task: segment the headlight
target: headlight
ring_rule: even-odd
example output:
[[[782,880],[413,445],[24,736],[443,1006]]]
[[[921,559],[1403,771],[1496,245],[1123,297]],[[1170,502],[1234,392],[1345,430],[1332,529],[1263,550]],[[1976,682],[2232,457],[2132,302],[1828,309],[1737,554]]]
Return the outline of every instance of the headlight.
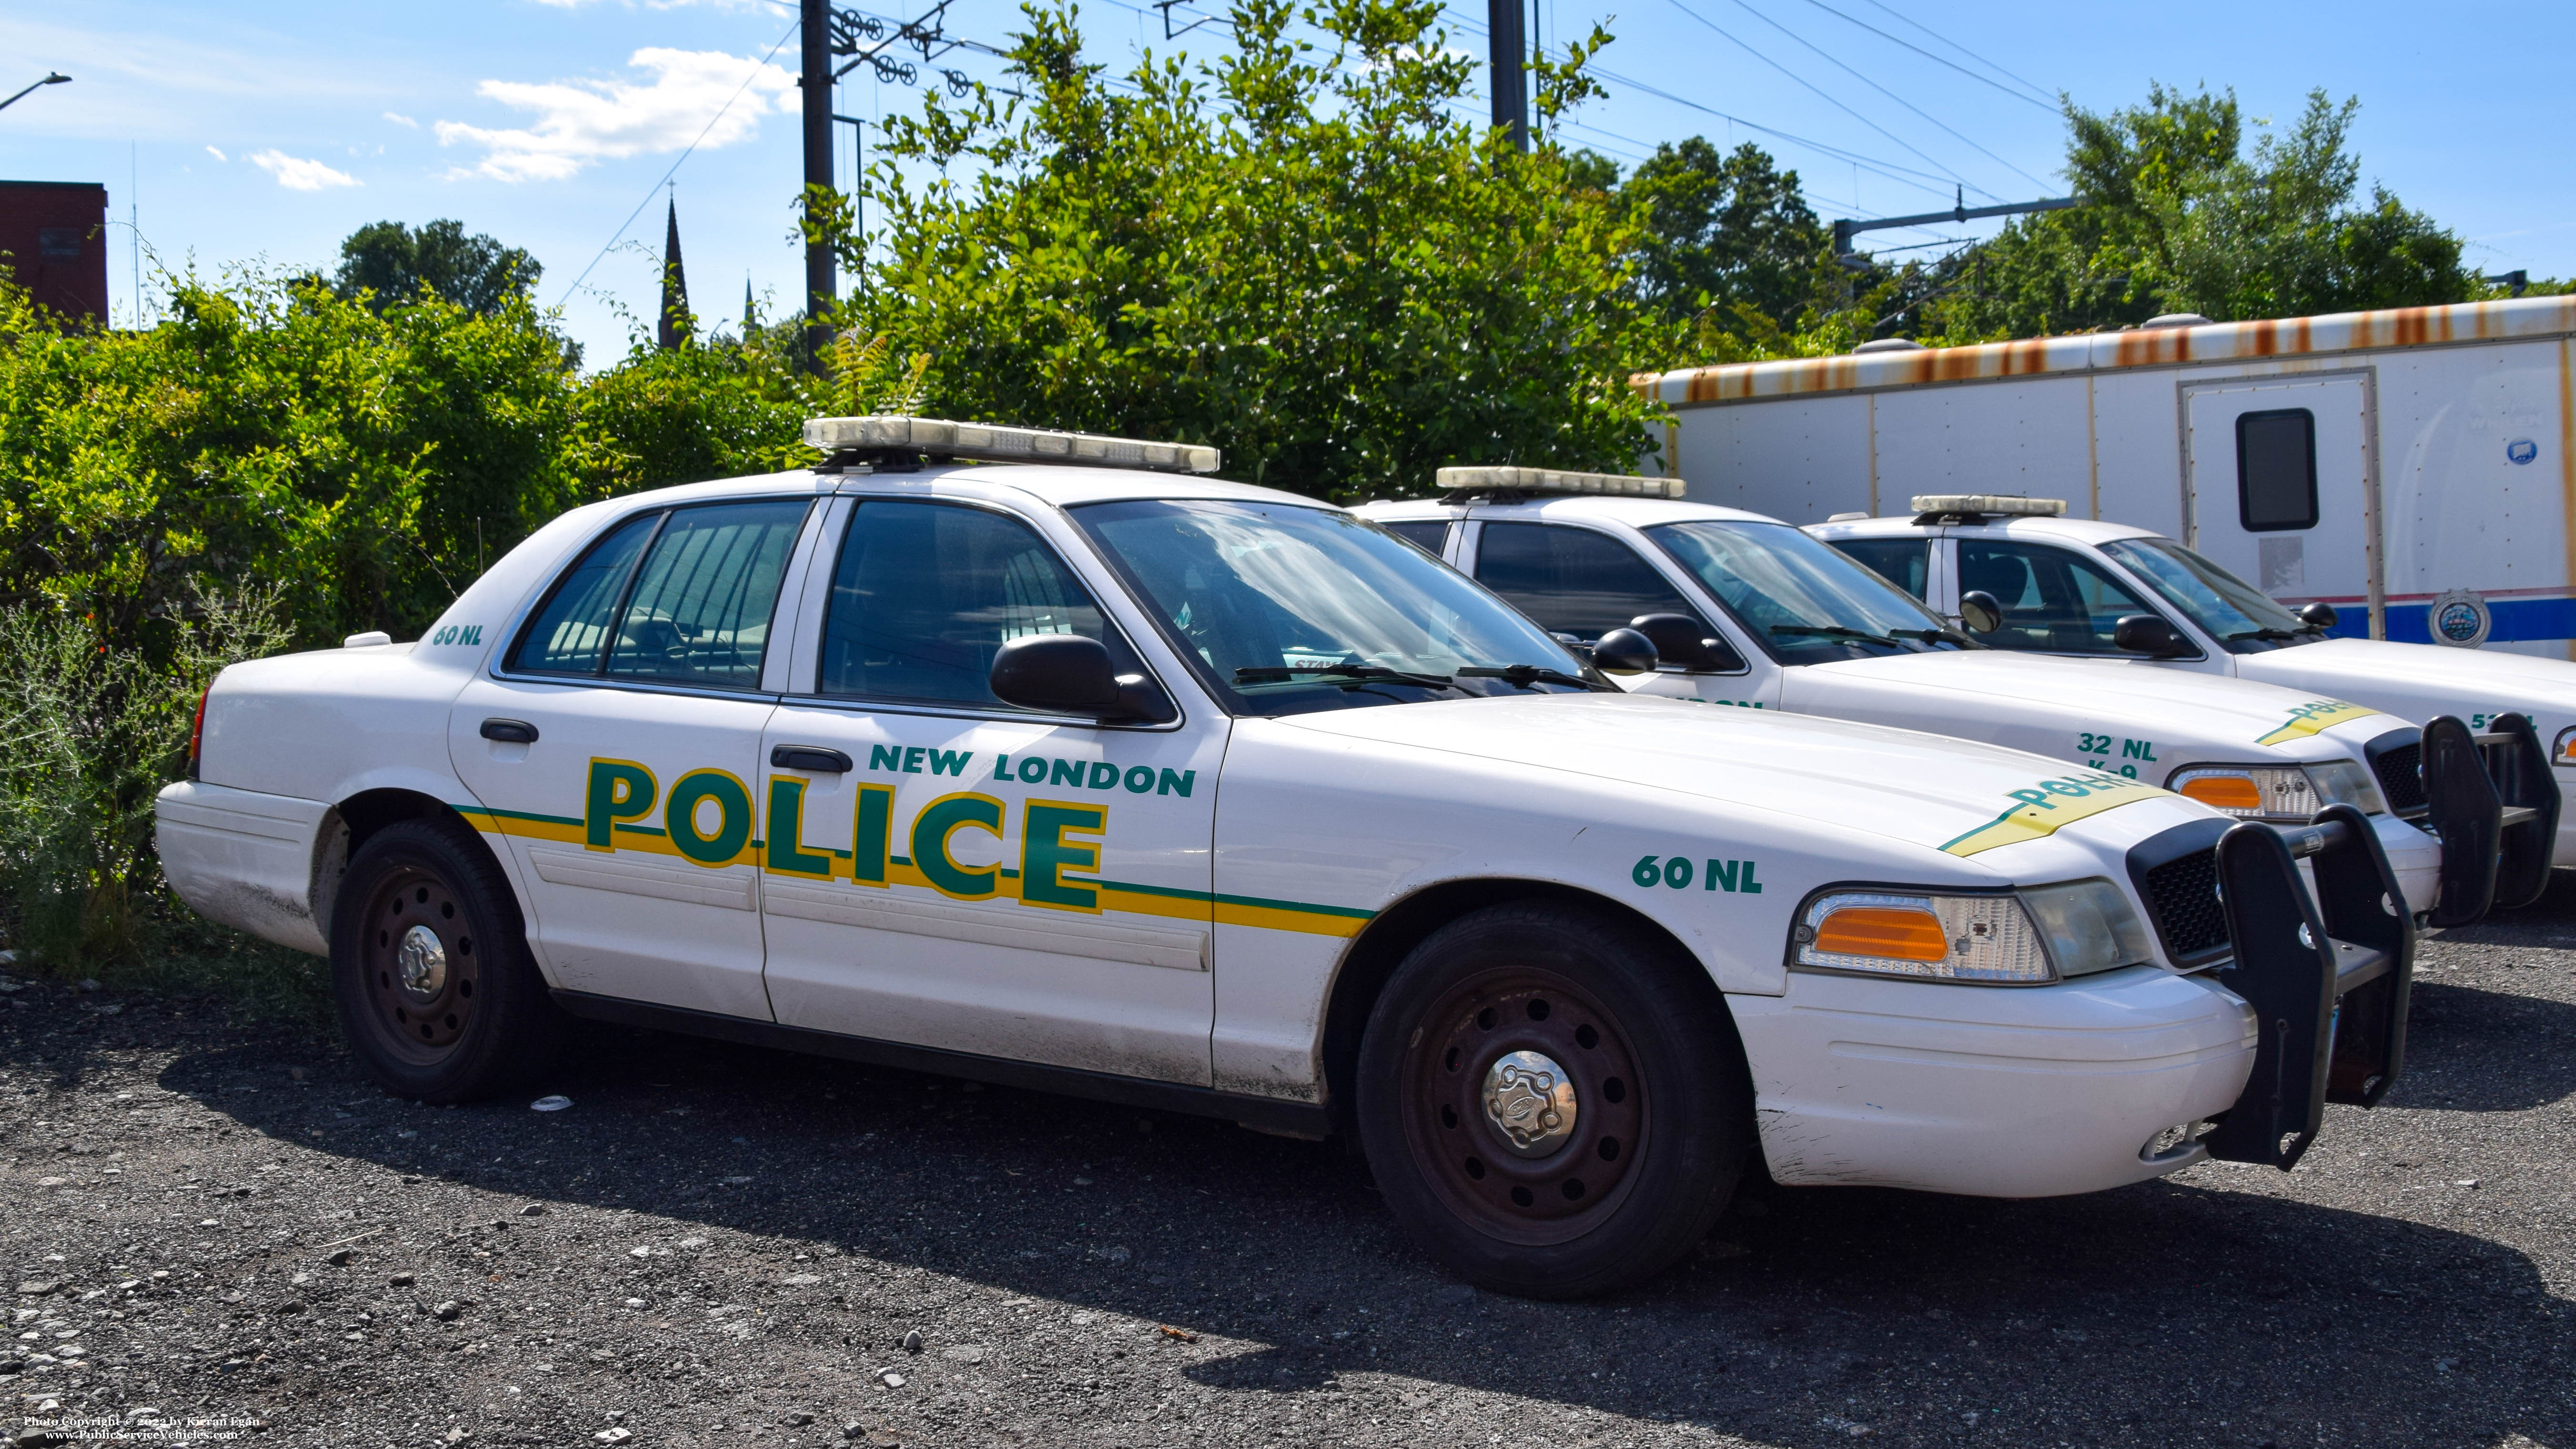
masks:
[[[2209,766],[2188,768],[2174,773],[2166,788],[2238,818],[2304,822],[2329,803],[2350,803],[2368,814],[2383,813],[2385,806],[2367,769],[2354,761],[2333,761],[2307,766]]]
[[[2125,898],[2110,881],[2100,878],[1995,895],[1945,895],[1887,890],[1832,890],[1810,901],[1793,931],[1793,962],[1803,967],[1969,983],[2037,984],[2153,960],[2146,932]]]

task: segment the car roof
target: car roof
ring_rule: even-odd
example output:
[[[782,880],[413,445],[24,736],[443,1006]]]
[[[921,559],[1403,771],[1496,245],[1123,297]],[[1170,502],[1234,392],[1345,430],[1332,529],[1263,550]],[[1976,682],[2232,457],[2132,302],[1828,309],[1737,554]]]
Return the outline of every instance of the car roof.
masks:
[[[1473,498],[1454,503],[1446,498],[1362,505],[1363,516],[1379,519],[1454,517],[1462,507],[1512,507],[1533,511],[1552,519],[1589,519],[1618,522],[1641,528],[1660,524],[1690,521],[1783,522],[1770,515],[1681,500],[1567,494],[1497,500]]]
[[[1911,516],[1892,516],[1805,525],[1807,532],[1826,539],[1881,537],[1936,536],[2050,538],[2095,546],[2119,539],[2162,537],[2155,530],[2101,520],[2070,518],[2010,518],[1978,524],[1918,525]]]
[[[1333,510],[1333,504],[1281,490],[1192,475],[1087,466],[942,463],[907,472],[816,473],[809,468],[685,484],[619,497],[619,506],[652,506],[762,494],[808,496],[818,493],[916,492],[925,483],[940,483],[945,494],[1001,498],[1013,494],[1059,508],[1099,502],[1134,500],[1213,500],[1296,505]]]

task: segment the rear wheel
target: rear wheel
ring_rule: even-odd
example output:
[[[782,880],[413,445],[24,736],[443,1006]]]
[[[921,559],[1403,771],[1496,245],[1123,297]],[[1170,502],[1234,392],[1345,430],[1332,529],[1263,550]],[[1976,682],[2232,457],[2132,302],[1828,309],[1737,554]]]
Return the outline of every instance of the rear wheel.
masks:
[[[514,1087],[552,1058],[562,1023],[530,956],[517,903],[491,857],[464,827],[447,820],[412,820],[392,825],[370,837],[352,859],[338,894],[332,940],[334,1000],[345,1034],[373,1076],[396,1095],[443,1103],[473,1099]]]
[[[1357,1101],[1361,1140],[1388,1205],[1418,1242],[1464,1278],[1499,1291],[1550,1299],[1604,1293],[1660,1272],[1707,1234],[1730,1195],[1752,1141],[1750,1091],[1733,1025],[1698,967],[1632,921],[1571,907],[1503,906],[1472,913],[1433,934],[1410,954],[1379,999],[1361,1043]]]

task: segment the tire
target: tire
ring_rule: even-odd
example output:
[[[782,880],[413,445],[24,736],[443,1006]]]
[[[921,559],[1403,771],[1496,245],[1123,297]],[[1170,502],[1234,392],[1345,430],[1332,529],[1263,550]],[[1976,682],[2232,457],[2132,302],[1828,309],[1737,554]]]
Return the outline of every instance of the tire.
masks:
[[[334,1001],[344,1033],[373,1078],[394,1095],[439,1104],[472,1100],[512,1089],[557,1058],[563,1024],[530,955],[517,900],[490,854],[467,828],[450,819],[400,821],[370,836],[350,861],[335,903],[331,954]]]
[[[1719,996],[1697,965],[1636,924],[1606,912],[1562,906],[1507,905],[1482,909],[1442,927],[1408,954],[1375,1004],[1360,1046],[1356,1099],[1360,1141],[1385,1201],[1411,1237],[1458,1276],[1495,1291],[1538,1299],[1604,1294],[1659,1274],[1707,1235],[1731,1196],[1753,1142],[1752,1094],[1740,1043]]]

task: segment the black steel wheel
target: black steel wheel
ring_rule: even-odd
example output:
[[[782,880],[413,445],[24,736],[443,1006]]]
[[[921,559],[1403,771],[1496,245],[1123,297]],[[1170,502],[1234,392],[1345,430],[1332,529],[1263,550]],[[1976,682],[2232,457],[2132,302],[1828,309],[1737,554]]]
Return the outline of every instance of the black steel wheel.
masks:
[[[462,1101],[507,1089],[550,1060],[561,1022],[530,957],[515,897],[479,839],[457,821],[426,819],[396,823],[371,836],[353,856],[335,902],[332,958],[335,1004],[345,1033],[361,1059],[389,1092],[431,1102]]]
[[[1576,1297],[1610,1291],[1661,1271],[1706,1234],[1730,1195],[1752,1141],[1751,1096],[1740,1047],[1719,995],[1696,964],[1632,920],[1571,906],[1504,906],[1473,913],[1432,934],[1406,958],[1375,1006],[1361,1046],[1357,1105],[1362,1143],[1386,1200],[1415,1239],[1464,1278],[1501,1291],[1536,1297]]]

